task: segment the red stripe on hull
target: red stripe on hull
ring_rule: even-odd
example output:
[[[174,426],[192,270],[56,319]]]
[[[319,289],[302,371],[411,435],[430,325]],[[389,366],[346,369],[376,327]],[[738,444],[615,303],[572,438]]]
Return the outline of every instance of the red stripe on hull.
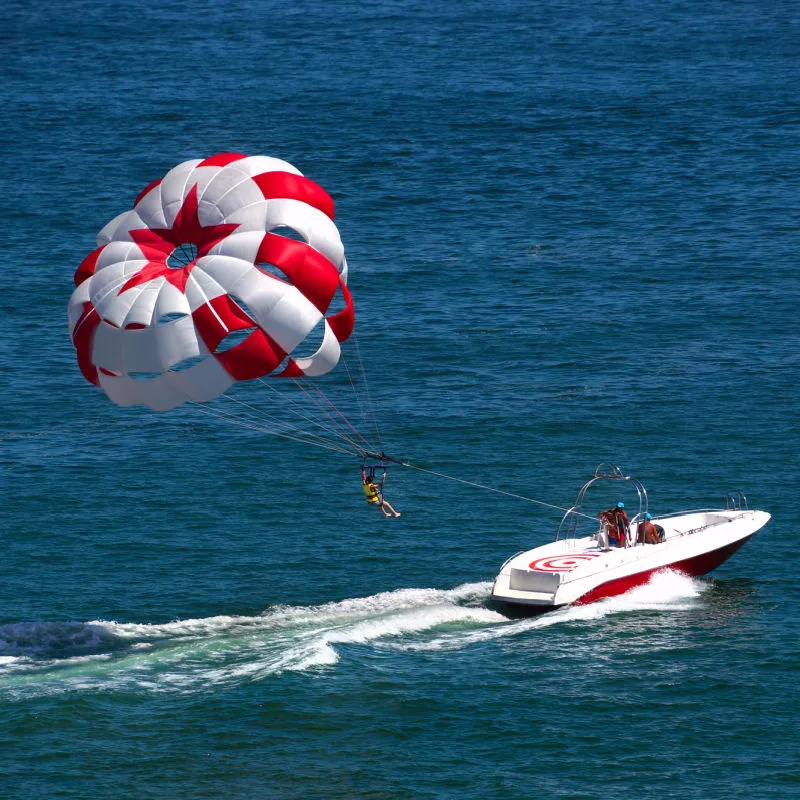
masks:
[[[619,595],[639,586],[646,584],[654,574],[668,570],[682,573],[692,577],[703,575],[713,570],[729,558],[750,539],[750,535],[722,548],[687,559],[617,579],[604,583],[585,594],[575,601],[573,605],[584,605],[608,597]]]

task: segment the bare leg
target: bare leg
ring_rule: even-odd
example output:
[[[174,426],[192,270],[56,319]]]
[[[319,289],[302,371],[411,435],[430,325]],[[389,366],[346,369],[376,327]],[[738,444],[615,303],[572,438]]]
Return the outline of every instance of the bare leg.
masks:
[[[395,517],[399,517],[400,513],[396,512],[395,510],[388,502],[384,501],[382,508],[388,509]],[[389,514],[385,515],[389,516]],[[384,513],[386,513],[385,510]]]

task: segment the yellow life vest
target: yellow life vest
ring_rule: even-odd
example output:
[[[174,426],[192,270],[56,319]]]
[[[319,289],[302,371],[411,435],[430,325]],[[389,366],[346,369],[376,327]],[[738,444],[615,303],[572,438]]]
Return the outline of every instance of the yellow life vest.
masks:
[[[362,488],[363,488],[368,503],[376,503],[380,501],[380,487],[376,484],[372,484],[364,483]]]

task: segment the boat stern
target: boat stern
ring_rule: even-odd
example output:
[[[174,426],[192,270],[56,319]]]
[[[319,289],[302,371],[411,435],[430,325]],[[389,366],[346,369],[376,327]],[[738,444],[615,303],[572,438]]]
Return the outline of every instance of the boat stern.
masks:
[[[498,602],[536,607],[545,610],[556,607],[556,595],[562,578],[559,573],[537,572],[526,568],[507,565],[495,579],[491,597],[494,602]]]
[[[493,601],[516,606],[525,606],[531,609],[548,610],[570,602],[574,598],[566,596],[572,593],[567,585],[574,581],[576,576],[596,569],[595,559],[600,555],[595,542],[588,538],[580,541],[561,541],[519,554],[504,564],[495,580],[491,597]]]

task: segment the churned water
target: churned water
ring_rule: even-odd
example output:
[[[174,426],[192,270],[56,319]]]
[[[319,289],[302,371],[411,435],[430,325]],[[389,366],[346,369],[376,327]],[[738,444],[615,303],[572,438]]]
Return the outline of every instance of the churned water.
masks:
[[[0,11],[4,242],[0,304],[2,552],[0,623],[0,774],[4,798],[784,798],[797,795],[798,407],[798,212],[800,15],[791,2],[377,2],[30,3],[13,0]],[[740,489],[774,520],[714,575],[694,580],[669,573],[622,597],[529,620],[510,621],[486,606],[492,579],[507,556],[551,539],[559,511],[399,466],[390,471],[386,493],[403,517],[387,521],[363,502],[357,459],[235,427],[183,408],[165,414],[116,407],[80,376],[65,323],[74,269],[94,246],[94,234],[173,164],[223,151],[270,154],[289,161],[332,193],[350,268],[360,346],[386,453],[432,470],[566,508],[599,461],[615,461],[646,484],[656,513],[719,504],[725,492]]]

